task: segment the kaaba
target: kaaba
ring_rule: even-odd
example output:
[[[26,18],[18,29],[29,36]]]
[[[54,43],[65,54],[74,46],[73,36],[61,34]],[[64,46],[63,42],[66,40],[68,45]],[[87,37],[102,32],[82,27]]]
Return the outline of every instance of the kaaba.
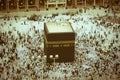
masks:
[[[51,62],[53,62],[55,58],[56,63],[57,62],[72,62],[74,61],[74,57],[75,43],[75,33],[70,23],[68,22],[46,22],[48,23],[44,23],[44,51],[47,57],[47,59],[46,59],[48,63]],[[53,56],[54,59],[53,59],[50,58],[50,54],[51,55]],[[58,55],[58,57],[56,60],[55,57],[55,55]]]

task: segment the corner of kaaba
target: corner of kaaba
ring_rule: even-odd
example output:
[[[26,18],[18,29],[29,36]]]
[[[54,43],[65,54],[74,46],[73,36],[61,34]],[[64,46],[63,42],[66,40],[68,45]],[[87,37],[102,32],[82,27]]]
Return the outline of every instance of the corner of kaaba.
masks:
[[[54,22],[47,22],[49,23],[45,23],[44,26],[44,51],[47,56],[47,62],[49,63],[53,62],[55,58],[55,55],[56,55],[60,56],[56,59],[56,62],[72,62],[74,61],[74,57],[75,43],[75,33],[70,23],[68,22],[58,22],[60,23]],[[54,58],[54,59],[51,59],[50,56],[51,54]]]

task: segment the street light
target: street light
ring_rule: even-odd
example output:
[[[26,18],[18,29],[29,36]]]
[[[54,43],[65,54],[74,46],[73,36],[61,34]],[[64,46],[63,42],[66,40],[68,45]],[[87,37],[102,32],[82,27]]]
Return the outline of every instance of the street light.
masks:
[[[55,60],[59,58],[59,55],[57,53],[54,58],[53,55],[48,56],[51,58],[49,59],[53,59],[54,69],[53,70],[55,74]],[[54,75],[54,80],[55,80],[55,76]]]
[[[42,59],[42,78],[41,76],[42,79],[40,80],[43,80],[43,72],[44,64],[44,60],[48,57],[46,55],[42,56],[39,55],[38,58],[41,59]]]
[[[55,64],[55,60],[59,58],[59,55],[57,53],[54,58],[53,55],[48,56],[51,58],[49,59],[53,59],[53,63]]]

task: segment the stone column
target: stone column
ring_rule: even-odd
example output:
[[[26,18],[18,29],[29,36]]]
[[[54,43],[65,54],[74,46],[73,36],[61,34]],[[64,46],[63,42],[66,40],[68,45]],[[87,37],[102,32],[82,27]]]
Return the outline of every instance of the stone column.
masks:
[[[103,1],[103,7],[104,5],[104,0]]]
[[[65,9],[67,6],[67,0],[65,0]]]
[[[28,0],[25,0],[25,8],[27,12],[28,10],[28,5],[29,7]]]
[[[86,0],[85,1],[85,8],[86,6]]]
[[[48,0],[47,0],[46,7],[47,5],[47,11],[48,9],[48,2],[49,4]]]
[[[9,13],[9,1],[11,0],[7,0],[6,7],[7,12]]]
[[[58,0],[56,0],[55,4],[56,6],[56,11],[58,7]]]
[[[17,0],[17,11],[19,11],[19,0]]]
[[[96,0],[94,0],[94,6],[96,6]]]
[[[82,0],[82,7],[85,5],[83,3],[85,2]]]
[[[75,0],[75,5],[77,8],[77,0]]]
[[[39,0],[35,0],[35,2],[36,10],[40,10],[39,5]]]

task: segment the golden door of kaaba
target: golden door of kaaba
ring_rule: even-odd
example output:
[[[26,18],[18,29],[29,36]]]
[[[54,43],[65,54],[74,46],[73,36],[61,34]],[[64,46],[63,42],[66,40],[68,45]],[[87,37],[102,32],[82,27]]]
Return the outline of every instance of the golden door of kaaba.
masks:
[[[75,43],[75,33],[70,23],[68,22],[58,22],[60,23],[54,22],[47,22],[49,23],[45,23],[44,26],[44,51],[47,56],[47,62],[53,62],[53,59],[50,58],[50,55],[53,55],[54,58],[56,54],[57,55],[60,56],[54,61],[59,62],[70,62],[74,61],[74,57]]]

